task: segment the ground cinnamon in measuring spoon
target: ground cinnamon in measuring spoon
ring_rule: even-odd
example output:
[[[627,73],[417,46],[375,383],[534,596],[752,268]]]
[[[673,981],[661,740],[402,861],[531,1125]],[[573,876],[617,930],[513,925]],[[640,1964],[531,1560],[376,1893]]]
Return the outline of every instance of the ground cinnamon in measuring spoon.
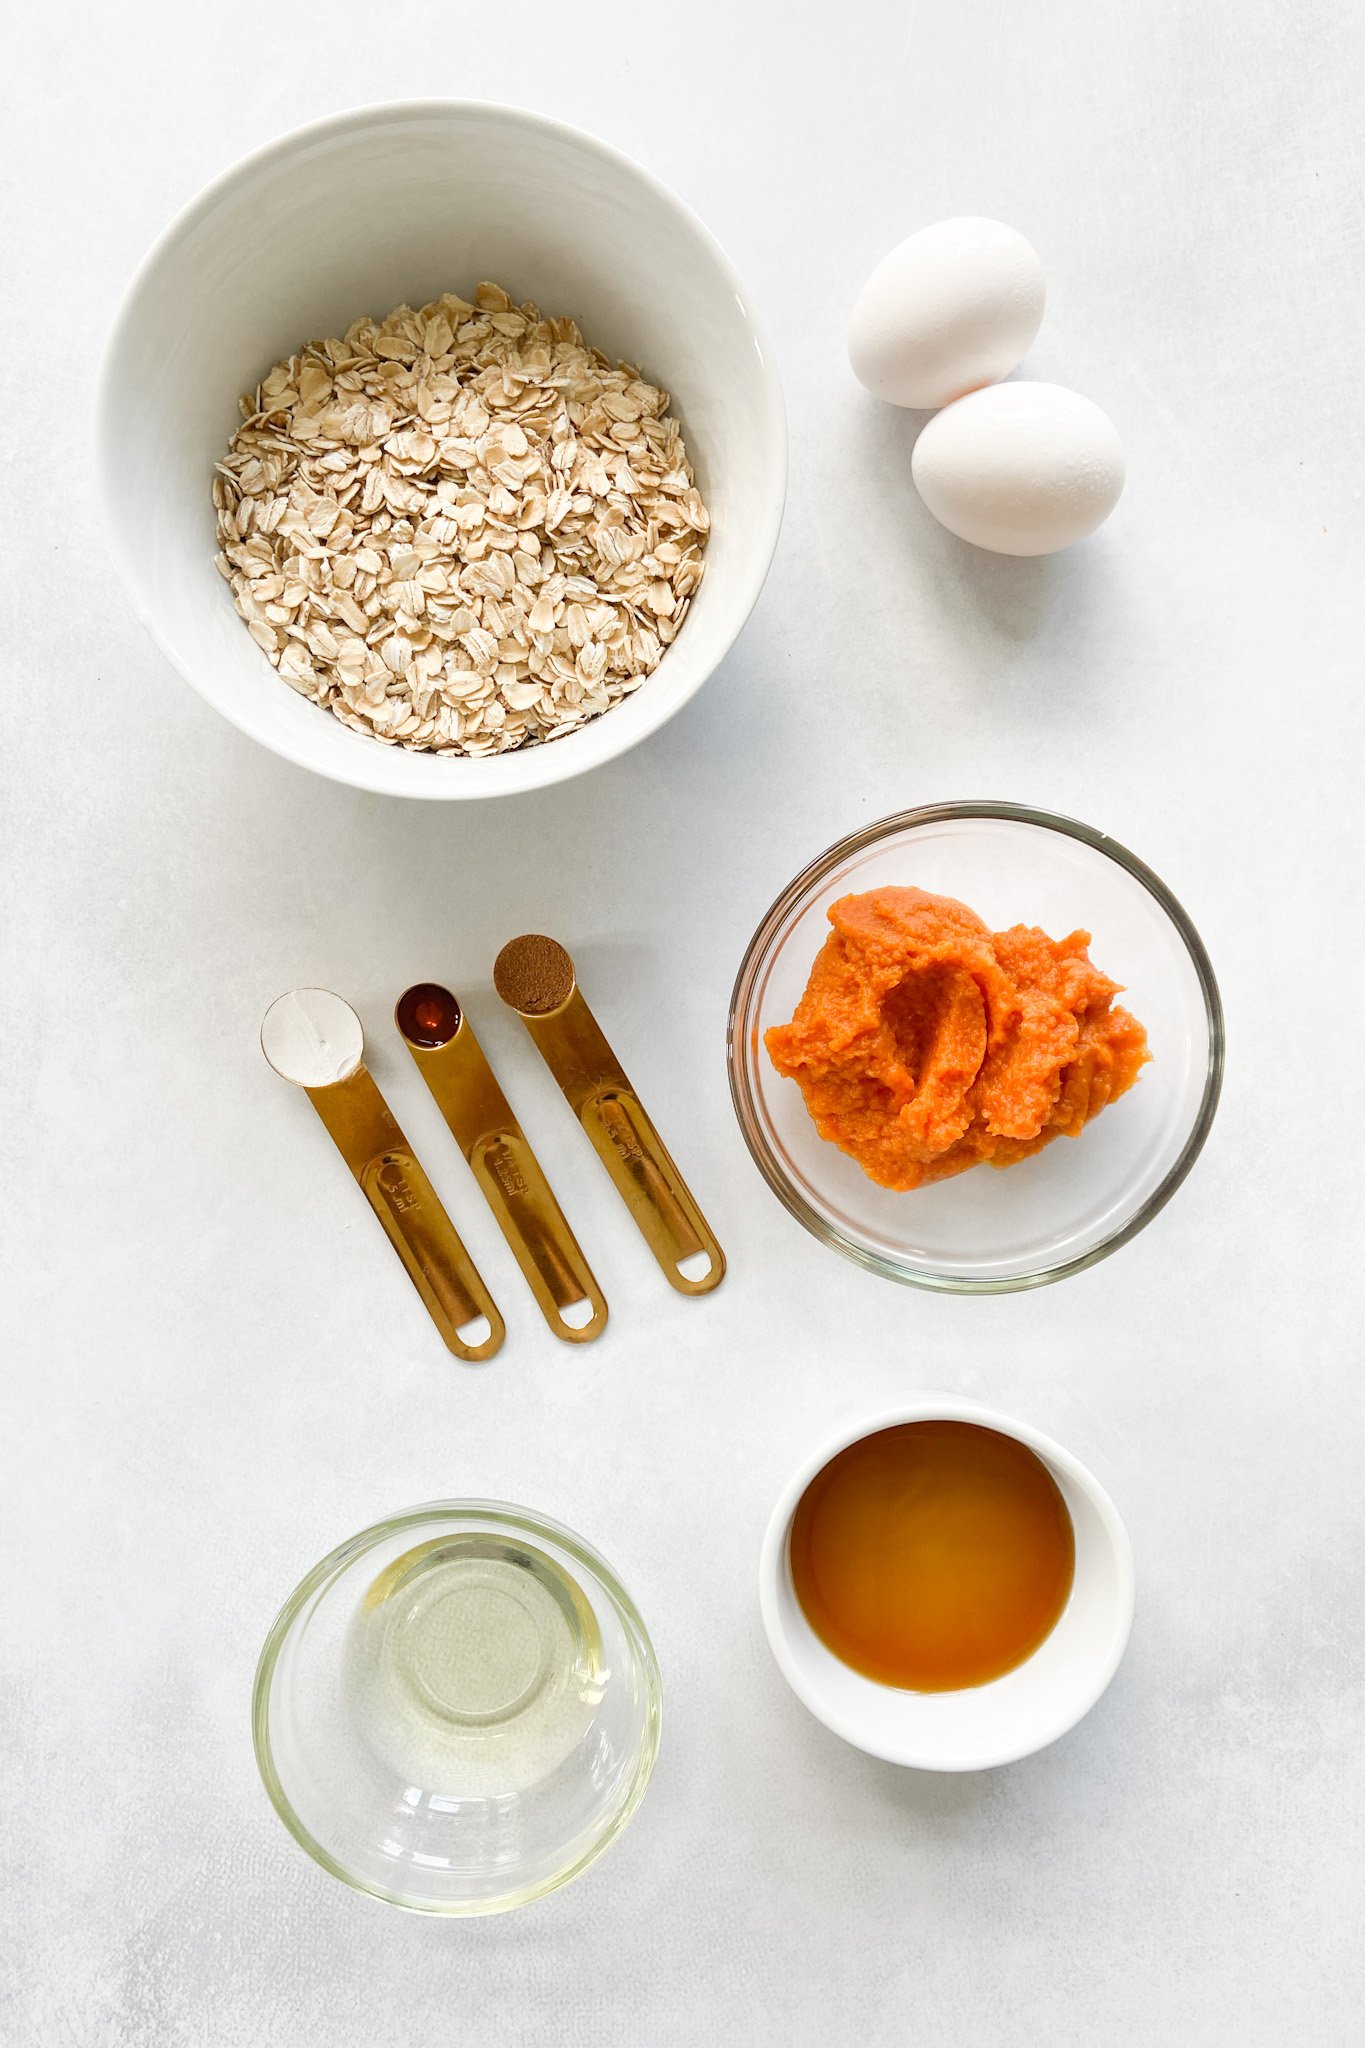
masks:
[[[572,993],[576,982],[573,961],[563,945],[544,935],[526,934],[511,941],[501,950],[494,964],[493,975],[496,992],[507,1005],[525,1015],[548,1015],[561,1007]]]

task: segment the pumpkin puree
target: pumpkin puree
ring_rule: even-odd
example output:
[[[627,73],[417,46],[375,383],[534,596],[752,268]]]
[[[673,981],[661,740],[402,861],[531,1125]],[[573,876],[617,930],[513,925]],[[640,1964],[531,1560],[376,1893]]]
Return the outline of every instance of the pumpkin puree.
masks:
[[[1149,1056],[1145,1030],[1128,1011],[1111,1006],[1121,987],[1091,965],[1086,930],[1055,941],[1039,929],[1019,925],[995,934],[963,903],[912,888],[888,887],[838,900],[827,912],[832,925],[791,1023],[769,1029],[764,1040],[777,1071],[797,1081],[820,1135],[856,1160],[870,1178],[891,1190],[910,1190],[983,1164],[1012,1166],[1061,1135],[1076,1136],[1102,1108],[1132,1085]]]

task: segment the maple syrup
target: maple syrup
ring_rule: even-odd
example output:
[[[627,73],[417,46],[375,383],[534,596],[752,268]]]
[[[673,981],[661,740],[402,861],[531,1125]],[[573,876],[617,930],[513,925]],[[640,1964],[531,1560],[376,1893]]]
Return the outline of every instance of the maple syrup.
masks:
[[[796,1596],[814,1632],[842,1662],[883,1685],[926,1693],[985,1685],[1024,1662],[1048,1636],[1067,1603],[1074,1573],[1074,1533],[1065,1500],[1047,1467],[1025,1444],[995,1431],[961,1421],[935,1420],[899,1425],[864,1438],[838,1453],[809,1484],[794,1514],[790,1540],[791,1573]]]

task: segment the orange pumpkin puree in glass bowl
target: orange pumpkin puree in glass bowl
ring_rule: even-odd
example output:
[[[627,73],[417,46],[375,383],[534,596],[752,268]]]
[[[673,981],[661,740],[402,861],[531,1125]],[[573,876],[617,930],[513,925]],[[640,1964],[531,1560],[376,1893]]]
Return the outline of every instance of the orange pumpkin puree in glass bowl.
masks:
[[[994,934],[964,903],[910,887],[886,887],[836,900],[827,913],[831,927],[791,1022],[768,1029],[764,1041],[777,1072],[797,1081],[820,1135],[854,1159],[875,1183],[904,1192],[984,1164],[1008,1168],[1062,1135],[1075,1137],[1102,1108],[1132,1086],[1149,1055],[1143,1025],[1112,1001],[1122,990],[1090,962],[1086,930],[1055,941],[1037,928],[1018,926]]]

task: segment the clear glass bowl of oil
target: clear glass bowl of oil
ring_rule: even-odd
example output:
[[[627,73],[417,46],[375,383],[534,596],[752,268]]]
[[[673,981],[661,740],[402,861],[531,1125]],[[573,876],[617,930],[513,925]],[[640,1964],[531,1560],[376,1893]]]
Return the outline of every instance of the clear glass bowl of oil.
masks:
[[[483,1914],[522,1905],[577,1876],[615,1839],[641,1802],[658,1752],[662,1691],[655,1654],[635,1606],[605,1561],[571,1532],[544,1518],[502,1503],[452,1502],[417,1507],[365,1530],[323,1559],[293,1592],[270,1632],[257,1669],[253,1709],[256,1755],[266,1789],[289,1831],[321,1866],[361,1891],[409,1909],[451,1915]]]

